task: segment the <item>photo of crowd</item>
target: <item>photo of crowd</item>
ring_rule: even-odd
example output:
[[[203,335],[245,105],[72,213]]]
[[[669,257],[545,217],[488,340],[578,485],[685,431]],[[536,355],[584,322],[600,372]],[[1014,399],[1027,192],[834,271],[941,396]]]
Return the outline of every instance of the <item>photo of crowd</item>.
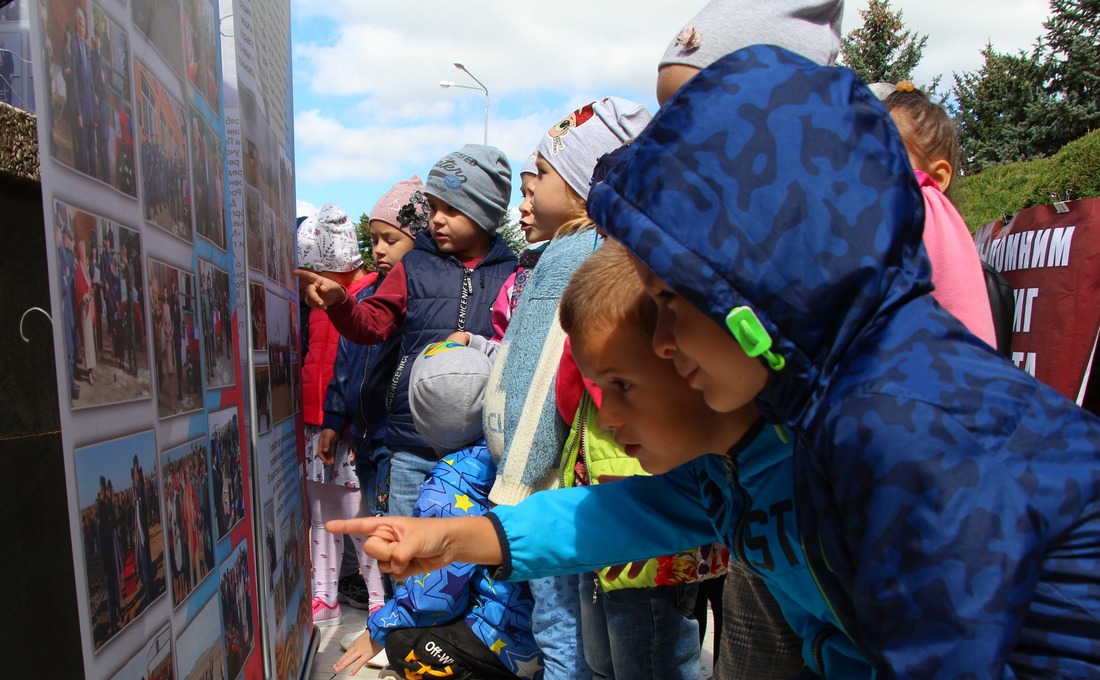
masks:
[[[165,592],[165,569],[160,500],[153,431],[149,431],[77,449],[75,459],[82,541],[89,597],[88,614],[94,647],[96,651],[134,620]]]
[[[57,253],[70,405],[77,408],[136,400],[150,397],[149,359],[143,314],[144,298],[140,236],[138,232],[55,200],[53,216]]]
[[[234,678],[238,676],[254,646],[256,629],[254,607],[255,589],[250,568],[248,542],[243,540],[221,567],[220,582],[220,594],[222,621],[228,677]]]
[[[214,542],[210,516],[210,489],[206,440],[199,438],[161,454],[162,483],[167,529],[168,560],[174,606],[178,607],[214,567]]]
[[[193,186],[192,197],[197,231],[200,236],[208,240],[220,249],[226,250],[226,225],[224,199],[223,154],[221,141],[208,124],[196,110],[192,109],[191,122],[191,149]]]
[[[133,197],[137,195],[134,165],[134,139],[131,98],[129,38],[126,33],[113,21],[99,4],[82,0],[60,0],[44,4],[40,13],[50,76],[49,130],[51,155],[61,163]]]
[[[256,401],[255,410],[256,414],[258,431],[264,433],[270,430],[272,426],[271,413],[269,371],[268,366],[255,366],[254,371],[254,382]]]
[[[204,260],[199,260],[200,293],[199,300],[201,321],[203,352],[207,389],[222,388],[235,383],[235,365],[233,351],[233,310],[230,299],[230,278],[227,272]]]
[[[268,587],[274,591],[274,576],[278,556],[275,529],[274,500],[270,500],[264,504],[262,516],[263,516],[264,545],[266,550],[266,567]]]
[[[141,61],[135,60],[135,71],[138,88],[138,132],[141,145],[141,175],[143,188],[144,214],[146,221],[191,244],[193,240],[191,197],[192,191],[188,173],[187,135],[186,118],[182,107]]]
[[[131,0],[133,26],[145,36],[149,43],[162,57],[181,79],[184,72],[182,38],[180,30],[181,14],[179,0]]]
[[[221,641],[221,629],[219,611],[219,599],[216,595],[211,597],[176,640],[175,651],[177,662],[176,678],[180,680],[226,680],[226,676]]]
[[[281,526],[283,539],[282,552],[280,557],[282,593],[282,599],[286,607],[292,606],[299,588],[310,593],[309,584],[302,579],[305,572],[307,543],[306,534],[306,528],[302,522],[302,514],[299,502],[291,501],[292,509]]]
[[[217,529],[217,539],[221,540],[236,524],[244,518],[245,510],[244,479],[241,451],[241,436],[238,416],[236,408],[229,408],[210,414],[208,419],[211,457],[215,525]]]
[[[175,666],[172,651],[171,628],[166,625],[149,640],[146,645],[135,654],[127,664],[113,676],[111,680],[175,680]]]
[[[263,283],[249,283],[250,303],[250,313],[252,337],[251,349],[255,351],[266,351],[268,346],[266,312],[266,290]]]
[[[150,314],[152,320],[156,374],[158,417],[163,418],[197,410],[202,407],[202,374],[197,321],[198,313],[194,275],[153,259],[148,258]]]

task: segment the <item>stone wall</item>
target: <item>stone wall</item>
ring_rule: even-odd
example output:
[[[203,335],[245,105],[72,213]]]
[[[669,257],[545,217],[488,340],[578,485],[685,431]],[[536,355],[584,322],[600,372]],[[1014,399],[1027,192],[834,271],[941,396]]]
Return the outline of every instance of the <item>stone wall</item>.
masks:
[[[0,179],[14,178],[36,182],[40,180],[40,172],[36,117],[32,114],[0,102]]]

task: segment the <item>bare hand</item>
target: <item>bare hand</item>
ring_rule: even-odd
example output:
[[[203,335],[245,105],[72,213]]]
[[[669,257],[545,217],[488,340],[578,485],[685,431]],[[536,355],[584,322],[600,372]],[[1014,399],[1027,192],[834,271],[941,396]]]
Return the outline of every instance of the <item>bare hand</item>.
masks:
[[[416,518],[393,516],[330,521],[325,525],[327,530],[335,534],[351,533],[365,535],[364,552],[377,560],[379,567],[397,579],[438,570],[456,561],[489,565],[501,564],[502,553],[496,533],[490,521],[486,517],[434,518]]]
[[[344,301],[346,294],[345,289],[339,284],[311,271],[299,269],[295,269],[293,273],[299,280],[300,293],[310,307],[327,309]]]
[[[365,631],[355,639],[345,652],[333,665],[333,670],[338,674],[350,666],[351,668],[349,674],[354,676],[368,660],[372,658],[382,650],[381,646],[370,637],[369,631]]]
[[[318,438],[317,447],[317,456],[327,465],[332,465],[335,461],[334,454],[335,448],[339,435],[335,430],[326,428],[321,430]]]
[[[468,346],[470,343],[471,337],[470,333],[463,331],[455,331],[446,338],[446,341],[451,342],[456,342],[456,343]]]

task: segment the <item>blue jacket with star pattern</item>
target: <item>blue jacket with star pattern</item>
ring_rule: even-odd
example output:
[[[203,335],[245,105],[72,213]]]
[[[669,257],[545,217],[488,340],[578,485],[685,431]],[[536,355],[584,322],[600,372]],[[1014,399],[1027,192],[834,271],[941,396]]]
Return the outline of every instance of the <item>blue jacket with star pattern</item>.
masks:
[[[902,144],[890,117],[858,77],[845,68],[821,67],[778,47],[754,46],[728,55],[697,75],[673,97],[589,194],[588,214],[673,289],[725,328],[728,311],[743,305],[754,311],[786,365],[773,369],[756,402],[770,421],[790,426],[795,435],[794,467],[798,528],[810,565],[839,621],[883,678],[1100,677],[1100,421],[998,356],[932,300],[928,258],[921,244],[923,205]]]
[[[419,628],[448,623],[463,618],[477,637],[498,655],[504,666],[519,677],[537,680],[542,677],[542,657],[531,630],[531,613],[533,601],[527,584],[496,581],[487,567],[463,563],[454,563],[441,570],[411,577],[396,586],[394,597],[368,618],[368,630],[373,640],[383,645],[388,632],[396,629]],[[413,517],[448,517],[481,516],[488,512],[488,494],[496,475],[495,465],[483,440],[444,456],[432,470],[423,484],[413,511]]]

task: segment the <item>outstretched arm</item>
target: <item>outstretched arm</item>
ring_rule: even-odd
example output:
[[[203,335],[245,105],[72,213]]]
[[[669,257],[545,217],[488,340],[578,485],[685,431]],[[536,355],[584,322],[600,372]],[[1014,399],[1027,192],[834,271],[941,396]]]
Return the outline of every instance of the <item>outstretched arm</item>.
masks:
[[[394,516],[329,521],[325,526],[330,532],[359,534],[368,536],[363,550],[377,560],[380,568],[399,579],[440,569],[454,562],[463,562],[485,565],[499,565],[502,560],[502,552],[496,532],[490,520],[485,517],[433,518],[417,518]]]

